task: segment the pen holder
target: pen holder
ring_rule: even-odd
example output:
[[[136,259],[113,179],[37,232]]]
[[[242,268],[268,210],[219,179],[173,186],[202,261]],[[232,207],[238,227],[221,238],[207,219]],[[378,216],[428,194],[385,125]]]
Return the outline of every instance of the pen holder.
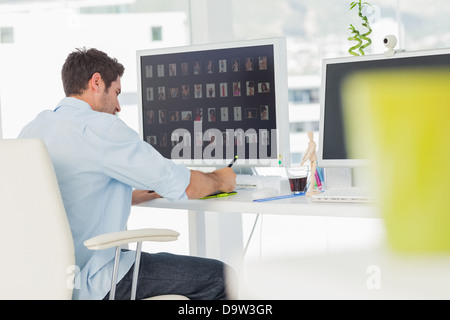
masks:
[[[404,252],[450,252],[450,186],[450,127],[447,122],[450,117],[450,70],[442,68],[438,70],[373,71],[354,75],[344,86],[344,105],[346,113],[347,139],[350,150],[364,150],[365,156],[373,161],[373,173],[372,180],[377,193],[379,210],[385,221],[388,243],[393,249]]]

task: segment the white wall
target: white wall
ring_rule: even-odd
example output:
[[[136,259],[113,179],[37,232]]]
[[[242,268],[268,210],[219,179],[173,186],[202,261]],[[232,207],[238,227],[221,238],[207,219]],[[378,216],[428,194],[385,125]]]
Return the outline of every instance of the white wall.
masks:
[[[36,116],[40,111],[53,108],[64,95],[60,75],[61,68],[68,53],[78,47],[95,47],[118,59],[126,68],[122,83],[122,93],[137,92],[136,50],[168,46],[186,45],[189,41],[189,35],[186,30],[187,14],[180,12],[148,14],[86,14],[82,15],[71,9],[55,9],[20,13],[0,14],[0,26],[14,26],[15,44],[1,44],[0,57],[0,80],[3,127],[3,138],[15,138],[22,127]],[[151,42],[150,31],[152,26],[163,26],[163,42]]]

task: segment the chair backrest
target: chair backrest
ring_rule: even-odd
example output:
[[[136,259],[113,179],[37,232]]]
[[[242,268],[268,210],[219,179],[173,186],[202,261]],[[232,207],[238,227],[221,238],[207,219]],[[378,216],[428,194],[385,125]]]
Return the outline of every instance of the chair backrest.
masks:
[[[0,295],[0,299],[71,299],[72,295],[73,273],[76,269],[75,262],[73,241],[65,210],[51,159],[44,143],[38,139],[0,139]]]

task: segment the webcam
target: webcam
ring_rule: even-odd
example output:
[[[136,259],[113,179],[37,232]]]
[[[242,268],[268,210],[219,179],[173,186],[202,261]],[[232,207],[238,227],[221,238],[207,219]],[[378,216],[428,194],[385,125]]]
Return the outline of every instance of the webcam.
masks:
[[[397,38],[393,35],[388,35],[384,37],[383,42],[383,43],[388,49],[385,53],[386,56],[392,56],[395,54],[394,47],[396,46],[397,42]]]
[[[383,42],[386,47],[391,50],[393,50],[397,43],[397,38],[393,35],[388,35],[384,37]]]

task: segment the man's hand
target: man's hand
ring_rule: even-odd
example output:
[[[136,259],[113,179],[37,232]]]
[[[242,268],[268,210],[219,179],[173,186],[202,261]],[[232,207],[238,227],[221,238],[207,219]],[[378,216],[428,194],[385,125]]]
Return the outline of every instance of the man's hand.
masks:
[[[187,188],[186,191],[188,198],[193,199],[200,198],[215,192],[218,191],[226,192],[230,192],[234,190],[236,183],[236,175],[231,168],[227,167],[225,168],[218,169],[208,173],[204,173],[196,170],[191,170],[191,176],[190,183]]]
[[[133,190],[132,197],[132,205],[135,205],[158,198],[161,198],[161,196],[155,192],[150,190]]]

